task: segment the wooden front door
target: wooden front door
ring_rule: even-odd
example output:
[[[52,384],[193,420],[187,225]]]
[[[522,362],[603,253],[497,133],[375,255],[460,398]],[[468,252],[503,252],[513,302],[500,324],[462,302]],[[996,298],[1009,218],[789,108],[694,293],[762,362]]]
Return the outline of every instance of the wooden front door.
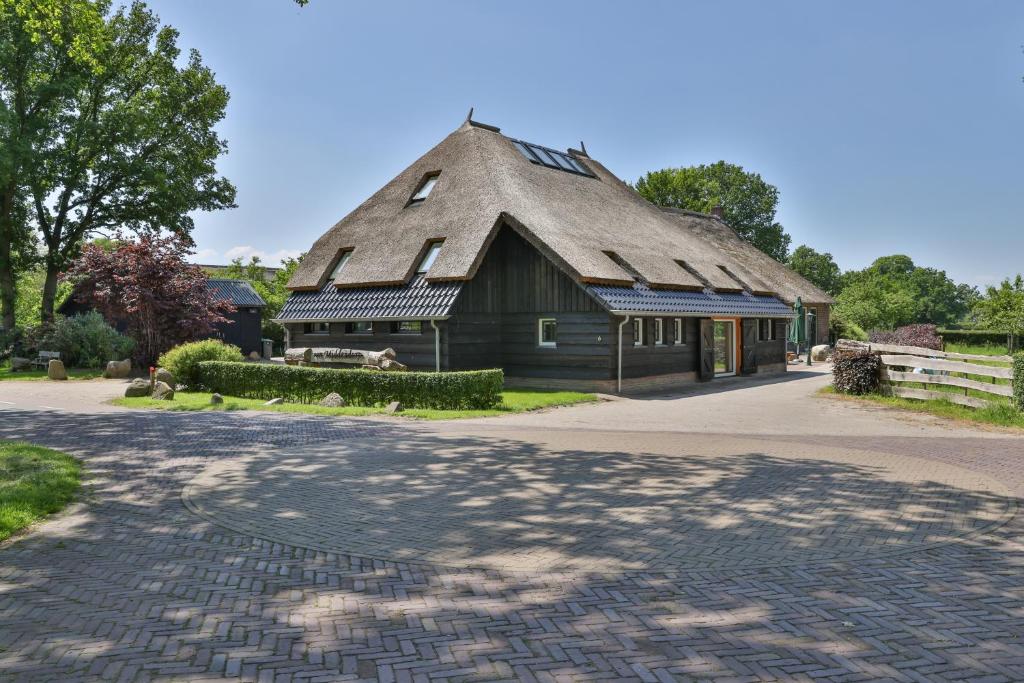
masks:
[[[745,375],[753,374],[757,372],[757,361],[756,346],[758,338],[758,329],[759,321],[756,319],[742,319],[741,373]]]
[[[699,378],[703,381],[712,380],[715,375],[715,321],[711,319],[700,319],[699,332]]]

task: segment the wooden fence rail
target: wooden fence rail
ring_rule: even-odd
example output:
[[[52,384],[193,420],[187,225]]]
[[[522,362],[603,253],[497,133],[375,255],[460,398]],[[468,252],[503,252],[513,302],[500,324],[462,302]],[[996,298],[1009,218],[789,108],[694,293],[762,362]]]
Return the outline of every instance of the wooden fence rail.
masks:
[[[971,391],[1002,397],[1013,397],[1012,383],[1015,381],[1011,356],[990,356],[946,352],[918,347],[855,342],[840,339],[836,347],[879,352],[882,365],[882,390],[892,395],[919,400],[935,400],[944,399],[957,404],[978,408],[990,406],[992,402],[983,398],[970,395]],[[944,390],[945,386],[963,390],[962,394]],[[932,372],[911,372],[907,368],[921,369]],[[905,384],[921,384],[923,388],[911,388]],[[967,361],[982,361],[986,364]]]

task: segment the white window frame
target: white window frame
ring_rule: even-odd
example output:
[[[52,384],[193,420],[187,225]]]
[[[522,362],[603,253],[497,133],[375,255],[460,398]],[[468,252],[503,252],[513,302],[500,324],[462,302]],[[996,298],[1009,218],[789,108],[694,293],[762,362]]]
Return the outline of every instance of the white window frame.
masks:
[[[353,252],[352,248],[341,252],[339,255],[337,262],[332,269],[330,276],[330,280],[332,281],[336,280],[347,264],[350,259]]]
[[[443,240],[435,240],[428,243],[427,249],[419,263],[416,270],[416,274],[425,274],[433,265],[436,261],[443,245]]]
[[[678,346],[685,345],[684,337],[685,333],[684,322],[684,318],[673,318],[673,344]]]
[[[426,176],[417,188],[410,200],[410,204],[418,204],[423,202],[431,193],[439,177],[440,173],[436,173]]]
[[[553,318],[540,318],[538,321],[538,346],[545,348],[557,348],[557,319]],[[546,323],[553,323],[555,327],[555,341],[545,341],[544,336],[544,327]]]
[[[633,319],[633,346],[639,347],[644,345],[644,337],[645,319],[638,317]]]
[[[409,335],[422,334],[423,330],[423,325],[422,321],[414,320],[405,320],[403,321],[396,321],[394,324],[392,334],[398,334]],[[406,324],[413,324],[418,325],[418,328],[402,330],[402,325]]]
[[[664,318],[654,318],[654,344],[657,346],[664,346]]]

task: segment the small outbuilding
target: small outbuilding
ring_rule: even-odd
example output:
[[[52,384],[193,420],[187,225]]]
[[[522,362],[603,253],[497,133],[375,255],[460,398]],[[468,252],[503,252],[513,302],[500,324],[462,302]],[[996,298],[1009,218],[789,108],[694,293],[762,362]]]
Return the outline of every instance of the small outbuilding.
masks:
[[[785,336],[796,297],[818,310],[818,322],[827,330],[830,296],[742,239],[718,216],[661,208],[648,202],[582,149],[562,151],[504,136],[497,127],[469,120],[324,234],[310,249],[289,283],[291,293],[278,319],[287,329],[286,344],[294,347],[395,348],[399,361],[415,369],[445,370],[502,367],[510,385],[578,388],[606,391],[664,387],[725,376],[785,372]]]

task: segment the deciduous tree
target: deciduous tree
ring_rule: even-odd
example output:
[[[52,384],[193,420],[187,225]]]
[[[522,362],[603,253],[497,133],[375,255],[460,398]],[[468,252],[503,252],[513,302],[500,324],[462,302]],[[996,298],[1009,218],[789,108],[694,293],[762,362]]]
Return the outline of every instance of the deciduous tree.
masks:
[[[225,322],[224,314],[234,310],[229,302],[214,300],[207,286],[207,277],[201,267],[185,262],[189,251],[182,239],[172,236],[162,237],[144,236],[137,241],[119,241],[113,250],[94,244],[87,245],[68,270],[67,278],[75,282],[78,300],[91,304],[109,321],[123,321],[128,334],[136,341],[135,358],[143,366],[154,363],[159,355],[177,344],[202,338],[210,334],[217,323]]]
[[[708,213],[718,205],[722,208],[725,221],[744,238],[777,260],[785,263],[791,238],[776,220],[776,212],[779,196],[777,188],[764,181],[759,174],[745,171],[741,166],[721,161],[713,164],[679,168],[668,168],[648,173],[637,181],[635,188],[643,197],[657,205]]]
[[[976,301],[974,309],[981,322],[990,329],[1003,330],[1018,335],[1024,335],[1024,277],[1019,274],[1012,280],[1008,278],[1002,281],[998,287],[988,286],[984,296]]]
[[[806,245],[801,245],[795,249],[789,257],[788,264],[795,271],[830,295],[837,295],[841,287],[841,272],[831,253],[820,253]]]

